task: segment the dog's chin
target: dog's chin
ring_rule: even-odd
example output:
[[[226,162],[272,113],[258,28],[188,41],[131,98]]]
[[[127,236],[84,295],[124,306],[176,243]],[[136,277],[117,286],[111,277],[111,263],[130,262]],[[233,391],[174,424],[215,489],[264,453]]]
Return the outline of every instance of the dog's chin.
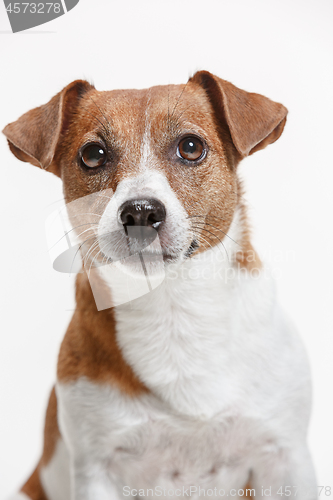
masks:
[[[172,268],[179,265],[191,257],[199,245],[193,240],[191,244],[182,249],[178,248],[171,252],[167,249],[159,248],[146,248],[129,255],[125,255],[121,252],[114,252],[112,251],[105,253],[101,251],[100,254],[103,264],[112,266],[125,275],[138,279],[156,278],[164,276],[168,268]]]
[[[125,274],[138,279],[156,278],[164,276],[167,266],[171,264],[175,264],[181,260],[179,256],[175,255],[157,253],[141,252],[126,258],[113,261],[113,265],[119,270]]]

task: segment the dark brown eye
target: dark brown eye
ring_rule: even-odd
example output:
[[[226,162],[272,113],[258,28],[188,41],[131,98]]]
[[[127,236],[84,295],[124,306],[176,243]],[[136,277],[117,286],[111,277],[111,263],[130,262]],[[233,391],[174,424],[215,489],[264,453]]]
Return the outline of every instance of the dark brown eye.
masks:
[[[97,144],[91,144],[84,147],[81,158],[84,165],[89,168],[96,168],[102,166],[106,163],[107,155],[105,151],[101,145]]]
[[[205,150],[202,141],[195,137],[186,137],[180,141],[177,152],[178,156],[189,161],[195,161],[201,158],[204,154]]]

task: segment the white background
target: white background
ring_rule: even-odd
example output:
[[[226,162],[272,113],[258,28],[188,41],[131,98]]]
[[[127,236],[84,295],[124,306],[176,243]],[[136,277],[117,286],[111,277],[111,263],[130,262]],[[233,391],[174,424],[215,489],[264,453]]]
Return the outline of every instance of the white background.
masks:
[[[197,69],[206,69],[246,90],[261,93],[286,105],[289,110],[288,122],[283,135],[277,143],[245,160],[239,170],[247,188],[247,198],[254,230],[254,242],[260,254],[271,265],[277,280],[280,299],[298,326],[308,350],[313,372],[314,402],[309,438],[320,485],[333,485],[333,412],[332,408],[333,352],[333,275],[332,203],[333,29],[333,4],[331,0],[178,0],[124,1],[80,0],[78,6],[61,18],[21,34],[9,34],[10,28],[2,1],[0,7],[0,49],[1,53],[0,92],[0,129],[29,109],[47,101],[66,84],[77,78],[88,78],[100,90],[149,86],[157,84],[182,83]],[[0,498],[16,489],[30,472],[40,454],[45,406],[50,389],[54,381],[57,352],[73,309],[72,280],[53,271],[47,254],[44,233],[44,219],[49,206],[61,198],[61,181],[54,176],[17,160],[9,151],[4,137],[0,137],[1,179],[1,279],[0,382]]]

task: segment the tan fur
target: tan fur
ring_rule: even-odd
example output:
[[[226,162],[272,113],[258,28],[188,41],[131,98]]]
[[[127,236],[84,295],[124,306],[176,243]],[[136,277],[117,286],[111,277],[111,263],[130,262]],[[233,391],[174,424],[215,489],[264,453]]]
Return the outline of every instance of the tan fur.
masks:
[[[247,271],[253,274],[260,271],[262,267],[262,263],[259,256],[253,246],[251,242],[251,231],[248,219],[247,212],[247,208],[245,203],[243,199],[243,188],[241,183],[239,181],[238,186],[239,199],[238,206],[240,210],[240,218],[243,230],[243,233],[241,241],[238,241],[239,245],[239,251],[236,252],[235,259],[235,265],[239,268]]]
[[[97,312],[88,280],[85,274],[79,274],[77,279],[76,292],[77,307],[60,349],[57,377],[59,381],[69,381],[84,376],[95,382],[99,382],[115,384],[123,391],[131,396],[138,395],[148,390],[135,375],[130,367],[124,360],[116,341],[115,322],[112,309]]]
[[[40,464],[36,468],[33,473],[23,487],[22,486],[21,492],[26,494],[31,500],[48,500],[41,485],[39,473]]]

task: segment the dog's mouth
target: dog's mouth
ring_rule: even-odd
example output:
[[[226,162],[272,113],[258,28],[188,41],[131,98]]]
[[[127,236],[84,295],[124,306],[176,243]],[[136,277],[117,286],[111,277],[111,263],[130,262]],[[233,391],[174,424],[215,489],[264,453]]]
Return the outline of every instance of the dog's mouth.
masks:
[[[155,253],[147,251],[140,251],[131,255],[138,255],[138,258],[142,258],[151,262],[161,262],[161,259],[165,263],[175,262],[179,257],[178,255],[174,255],[167,253],[159,252],[161,253]],[[115,260],[111,257],[105,254],[102,250],[100,253],[103,260],[102,263],[106,263],[110,264],[116,262],[126,263],[127,256],[122,257]]]
[[[199,244],[194,238],[189,246],[184,249],[165,245],[154,228],[140,227],[128,227],[103,235],[99,237],[99,257],[95,263],[96,267],[109,264],[113,264],[117,267],[126,268],[130,271],[141,273],[141,269],[147,269],[148,272],[153,274],[160,271],[166,265],[173,264],[190,258],[199,247]]]
[[[137,254],[145,257],[150,260],[163,259],[164,262],[174,261],[182,255],[186,258],[190,257],[200,245],[194,239],[185,250],[178,245],[173,244],[171,236],[161,237],[155,228],[151,227],[129,226],[99,236],[99,246],[101,255],[110,262],[120,261]]]
[[[157,262],[161,261],[161,259],[166,263],[172,262],[176,261],[178,257],[177,255],[173,255],[166,253],[160,252],[162,253],[155,253],[147,251],[141,251],[143,252],[139,252],[139,256],[152,262]]]

